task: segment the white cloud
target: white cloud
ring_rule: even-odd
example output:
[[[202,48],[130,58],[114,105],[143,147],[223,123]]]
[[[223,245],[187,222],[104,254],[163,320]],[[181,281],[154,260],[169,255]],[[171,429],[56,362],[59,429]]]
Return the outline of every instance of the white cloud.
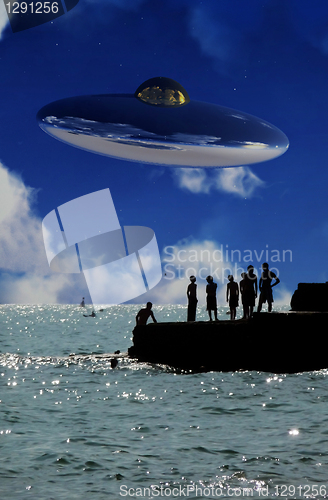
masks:
[[[289,291],[285,286],[280,283],[278,286],[273,288],[273,292],[274,300],[273,309],[275,305],[276,306],[290,305],[290,303],[293,292]],[[265,310],[265,306],[264,305],[263,310]]]
[[[41,221],[33,212],[31,208],[34,201],[36,190],[26,187],[21,179],[0,163],[0,266],[3,270],[15,272],[29,272],[48,273],[49,269],[44,248],[41,229]]]
[[[198,288],[198,298],[200,304],[205,304],[205,299],[206,277],[211,274],[218,285],[217,297],[221,305],[225,305],[225,289],[227,281],[226,279],[227,275],[234,272],[240,273],[242,270],[239,265],[235,266],[225,259],[224,253],[221,246],[217,242],[208,240],[198,241],[191,238],[182,240],[171,246],[165,247],[162,254],[163,274],[163,278],[160,283],[152,290],[150,299],[162,304],[187,304],[186,292],[190,275],[195,275],[197,280]]]
[[[217,179],[217,189],[227,192],[235,194],[242,197],[251,197],[254,193],[257,188],[264,187],[265,182],[263,181],[252,172],[250,168],[245,166],[243,167],[238,167],[222,169],[218,174]]]
[[[244,256],[249,254],[248,250],[245,254],[241,251],[231,249],[227,251],[225,246],[215,241],[209,240],[199,241],[189,238],[178,242],[174,245],[165,247],[162,252],[163,278],[159,284],[144,297],[145,301],[149,300],[158,304],[187,304],[187,297],[186,292],[190,276],[195,274],[197,281],[197,291],[199,306],[204,306],[206,302],[206,277],[211,274],[218,286],[217,293],[218,306],[226,306],[226,294],[227,276],[233,273],[235,281],[239,282],[241,278],[241,273],[247,271],[248,264],[253,264],[258,280],[261,274],[261,262],[255,259],[255,252],[253,256],[255,261],[251,262]],[[281,282],[274,290],[274,306],[289,305],[292,294]],[[241,300],[238,309],[242,310]],[[266,312],[266,305],[262,308]]]
[[[18,204],[20,204],[25,212],[28,206],[28,200],[32,194],[32,190],[25,187],[21,180],[15,174],[11,173],[0,163],[0,198],[1,202],[0,209],[0,223],[5,220],[15,215],[15,214],[19,209]]]
[[[59,274],[51,273],[48,265],[42,237],[41,220],[32,210],[33,204],[35,200],[36,190],[26,186],[20,178],[0,163],[0,268],[2,273],[0,287],[0,303],[45,303],[80,302],[80,296],[88,294],[83,275]]]
[[[208,178],[204,169],[198,168],[175,168],[172,171],[173,175],[178,187],[191,191],[193,193],[208,193],[211,187],[211,183]]]
[[[71,275],[59,275],[61,274],[45,276],[26,274],[21,277],[17,277],[13,275],[9,275],[3,276],[1,285],[2,291],[1,295],[3,300],[7,303],[12,304],[43,304],[56,303],[60,302],[59,297],[65,287],[71,287]],[[76,297],[78,302],[80,297]]]
[[[213,169],[209,170],[198,168],[175,168],[173,171],[174,178],[179,188],[185,189],[195,193],[203,193],[208,194],[212,189],[233,194],[242,197],[252,197],[257,189],[265,186],[265,182],[254,174],[249,167],[245,166],[237,167]]]
[[[59,274],[50,272],[42,239],[41,220],[33,211],[33,203],[35,199],[36,191],[26,186],[21,179],[0,163],[0,264],[2,273],[0,285],[0,303],[62,303],[79,302],[82,296],[88,296],[88,291],[83,274]],[[221,305],[225,305],[226,276],[232,272],[238,282],[246,264],[228,260],[223,253],[222,245],[211,240],[197,241],[191,238],[180,241],[163,251],[162,258],[165,276],[157,286],[147,293],[147,299],[159,303],[186,304],[186,290],[189,283],[189,277],[192,273],[197,277],[199,304],[205,304],[205,279],[210,273],[218,284],[218,300]],[[242,196],[253,192],[254,186],[261,185],[256,176],[247,170],[235,169],[217,169],[215,177],[208,177],[203,169],[177,169],[181,175],[177,177],[182,186],[194,192],[207,192],[211,189],[221,189]],[[286,302],[287,293],[280,287],[277,297]]]

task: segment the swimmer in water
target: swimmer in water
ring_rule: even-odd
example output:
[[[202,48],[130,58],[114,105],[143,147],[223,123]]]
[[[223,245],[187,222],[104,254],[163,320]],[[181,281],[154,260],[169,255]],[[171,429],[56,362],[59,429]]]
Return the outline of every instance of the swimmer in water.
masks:
[[[89,315],[87,315],[83,314],[84,317],[96,317],[96,315],[94,311],[91,311],[93,312]]]

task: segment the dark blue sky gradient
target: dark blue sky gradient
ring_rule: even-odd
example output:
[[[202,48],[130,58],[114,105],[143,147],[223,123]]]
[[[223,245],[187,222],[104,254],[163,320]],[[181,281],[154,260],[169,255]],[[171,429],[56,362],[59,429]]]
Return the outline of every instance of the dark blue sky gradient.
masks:
[[[25,186],[35,188],[33,209],[35,217],[41,219],[58,205],[98,189],[110,188],[121,224],[149,226],[155,231],[161,253],[165,246],[189,244],[208,241],[242,251],[249,249],[292,250],[292,262],[279,263],[281,289],[291,293],[299,282],[328,281],[327,251],[328,243],[327,185],[328,133],[328,7],[321,1],[254,0],[250,2],[181,0],[143,1],[81,0],[73,10],[51,23],[13,34],[8,25],[0,39],[1,107],[0,161],[10,172],[19,174]],[[194,192],[181,185],[183,175],[172,168],[127,162],[100,156],[76,149],[53,139],[39,129],[35,117],[40,108],[55,100],[76,95],[110,93],[132,93],[145,80],[155,76],[164,76],[175,79],[186,88],[190,98],[230,107],[258,116],[280,128],[289,137],[290,149],[279,158],[245,168],[250,189],[246,193],[241,188],[235,192],[223,187],[215,188],[218,170],[206,171],[207,192]],[[0,286],[0,302],[6,302],[6,285],[11,275],[18,280],[18,273],[7,265],[3,249],[0,264],[3,280]],[[64,294],[66,300],[76,300]]]

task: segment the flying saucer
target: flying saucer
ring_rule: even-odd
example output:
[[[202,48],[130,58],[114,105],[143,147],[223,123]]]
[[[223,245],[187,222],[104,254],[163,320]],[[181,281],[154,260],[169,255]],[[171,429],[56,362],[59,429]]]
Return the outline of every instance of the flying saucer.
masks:
[[[287,136],[276,127],[257,117],[225,107],[204,102],[191,100],[183,87],[173,80],[161,76],[146,81],[132,94],[113,94],[78,96],[59,100],[47,105],[40,110],[37,117],[40,127],[51,136],[63,142],[84,150],[125,160],[173,166],[198,167],[226,167],[257,163],[275,158],[285,153],[289,145]]]

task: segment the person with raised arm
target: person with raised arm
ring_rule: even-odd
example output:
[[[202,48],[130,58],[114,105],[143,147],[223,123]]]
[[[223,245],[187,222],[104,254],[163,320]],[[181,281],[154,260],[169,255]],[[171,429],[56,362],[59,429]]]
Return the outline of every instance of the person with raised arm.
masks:
[[[259,283],[260,295],[258,307],[257,312],[261,311],[263,303],[268,302],[268,312],[272,312],[273,295],[272,288],[281,282],[274,272],[270,271],[268,263],[262,263],[262,272],[261,277]],[[273,279],[276,281],[271,285]]]

